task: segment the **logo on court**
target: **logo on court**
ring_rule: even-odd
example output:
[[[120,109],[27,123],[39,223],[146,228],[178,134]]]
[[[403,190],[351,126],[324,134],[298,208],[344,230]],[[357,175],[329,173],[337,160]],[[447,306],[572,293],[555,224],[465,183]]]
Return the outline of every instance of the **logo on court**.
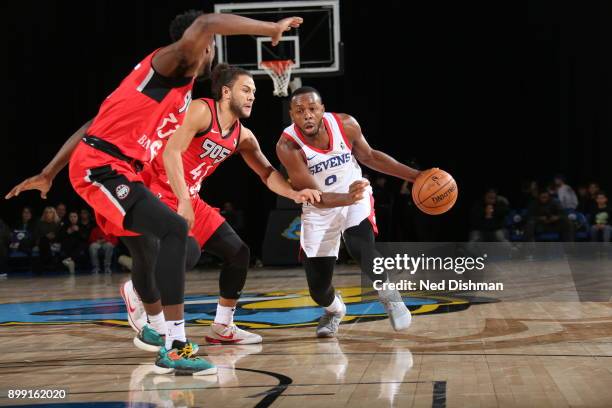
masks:
[[[126,307],[121,297],[111,298],[80,299],[34,302],[23,302],[16,308],[14,303],[0,304],[0,326],[94,324],[109,326],[128,327]],[[278,291],[263,293],[246,293],[241,296],[235,312],[235,323],[241,326],[256,329],[265,329],[316,326],[321,315],[321,309],[310,297],[308,289],[291,291]],[[344,322],[363,322],[386,319],[387,315],[383,306],[378,300],[378,293],[370,288],[356,287],[339,287],[348,310]],[[426,294],[404,295],[404,301],[413,315],[452,312],[464,310],[474,303],[492,303],[495,299],[465,296],[438,296]],[[208,326],[214,321],[218,299],[218,293],[185,297],[185,323],[191,325]]]
[[[123,184],[122,184],[117,187],[116,188],[116,194],[118,198],[122,200],[126,198],[128,195],[130,191],[130,189],[127,185]]]

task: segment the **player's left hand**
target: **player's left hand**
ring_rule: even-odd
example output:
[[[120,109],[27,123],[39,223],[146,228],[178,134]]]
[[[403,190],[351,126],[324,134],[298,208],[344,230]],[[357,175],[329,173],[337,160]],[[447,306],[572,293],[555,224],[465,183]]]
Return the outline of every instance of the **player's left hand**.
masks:
[[[193,227],[195,220],[195,216],[193,208],[190,200],[179,200],[178,208],[177,213],[184,218],[187,222],[189,230]]]
[[[273,46],[276,46],[279,42],[284,32],[288,31],[293,28],[298,28],[303,22],[303,18],[299,17],[290,17],[277,21],[277,32],[271,37]]]
[[[18,196],[21,192],[29,190],[39,190],[41,198],[46,199],[47,197],[47,193],[51,187],[52,183],[52,178],[45,174],[41,173],[25,180],[13,188],[4,198],[7,199]]]
[[[298,204],[302,204],[307,202],[312,204],[316,202],[320,202],[320,191],[312,189],[302,189],[304,190],[296,191],[293,197],[294,202]]]

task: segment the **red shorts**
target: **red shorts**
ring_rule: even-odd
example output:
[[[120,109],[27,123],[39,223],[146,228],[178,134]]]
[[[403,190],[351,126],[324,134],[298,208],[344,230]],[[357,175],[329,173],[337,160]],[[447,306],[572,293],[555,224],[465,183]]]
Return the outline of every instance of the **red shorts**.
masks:
[[[87,203],[94,211],[97,223],[105,233],[117,236],[136,236],[140,234],[123,229],[123,223],[125,214],[138,200],[144,189],[142,178],[129,163],[118,159],[83,143],[79,143],[71,157],[69,167],[69,178],[74,189]]]
[[[219,209],[209,205],[198,196],[192,198],[191,202],[195,217],[194,225],[189,232],[189,235],[195,238],[198,242],[201,248],[219,227],[225,222],[225,218],[220,214]],[[168,187],[160,185],[156,180],[152,180],[151,184],[148,186],[152,193],[175,212],[178,210],[178,201],[176,197]]]

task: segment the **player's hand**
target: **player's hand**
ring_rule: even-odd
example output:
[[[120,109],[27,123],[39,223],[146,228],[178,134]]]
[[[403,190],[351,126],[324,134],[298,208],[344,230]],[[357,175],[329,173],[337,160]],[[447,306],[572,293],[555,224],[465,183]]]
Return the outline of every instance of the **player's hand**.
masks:
[[[273,46],[276,46],[279,42],[284,32],[291,30],[293,28],[297,28],[303,23],[303,19],[300,17],[290,17],[277,21],[277,29],[275,34],[271,37]]]
[[[41,198],[46,199],[47,197],[47,193],[50,189],[52,185],[52,178],[45,174],[41,173],[23,181],[12,189],[4,198],[7,199],[18,196],[21,192],[31,190],[39,190]]]
[[[296,191],[292,198],[296,204],[302,204],[307,202],[311,204],[320,202],[320,195],[321,195],[320,191],[312,189],[305,189],[298,191]]]
[[[181,216],[187,221],[189,230],[191,230],[194,224],[195,220],[195,215],[191,204],[191,200],[179,200],[178,208],[177,213]]]
[[[349,191],[348,193],[350,197],[351,205],[358,201],[362,199],[366,190],[369,185],[369,181],[365,180],[366,179],[362,179],[354,182],[349,186]]]

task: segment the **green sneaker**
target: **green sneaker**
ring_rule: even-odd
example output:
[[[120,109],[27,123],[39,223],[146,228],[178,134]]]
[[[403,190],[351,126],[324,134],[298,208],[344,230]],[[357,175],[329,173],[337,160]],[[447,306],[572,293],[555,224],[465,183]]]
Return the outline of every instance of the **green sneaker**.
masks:
[[[160,348],[165,345],[165,340],[164,336],[160,335],[158,332],[148,325],[145,325],[138,335],[134,338],[133,342],[136,347],[142,350],[152,352],[159,352]],[[188,341],[192,348],[193,352],[192,354],[196,354],[199,350],[199,346],[195,343],[190,342]]]
[[[158,352],[165,344],[164,336],[161,335],[151,327],[145,324],[142,329],[134,339],[133,342],[136,347],[142,350],[152,352]]]
[[[155,364],[155,373],[160,374],[167,374],[175,372],[178,375],[192,375],[196,376],[205,375],[212,375],[217,374],[217,368],[211,363],[194,355],[198,350],[194,350],[193,343],[186,343],[176,340],[174,340],[172,349],[168,350],[164,347],[160,348],[157,360]]]

